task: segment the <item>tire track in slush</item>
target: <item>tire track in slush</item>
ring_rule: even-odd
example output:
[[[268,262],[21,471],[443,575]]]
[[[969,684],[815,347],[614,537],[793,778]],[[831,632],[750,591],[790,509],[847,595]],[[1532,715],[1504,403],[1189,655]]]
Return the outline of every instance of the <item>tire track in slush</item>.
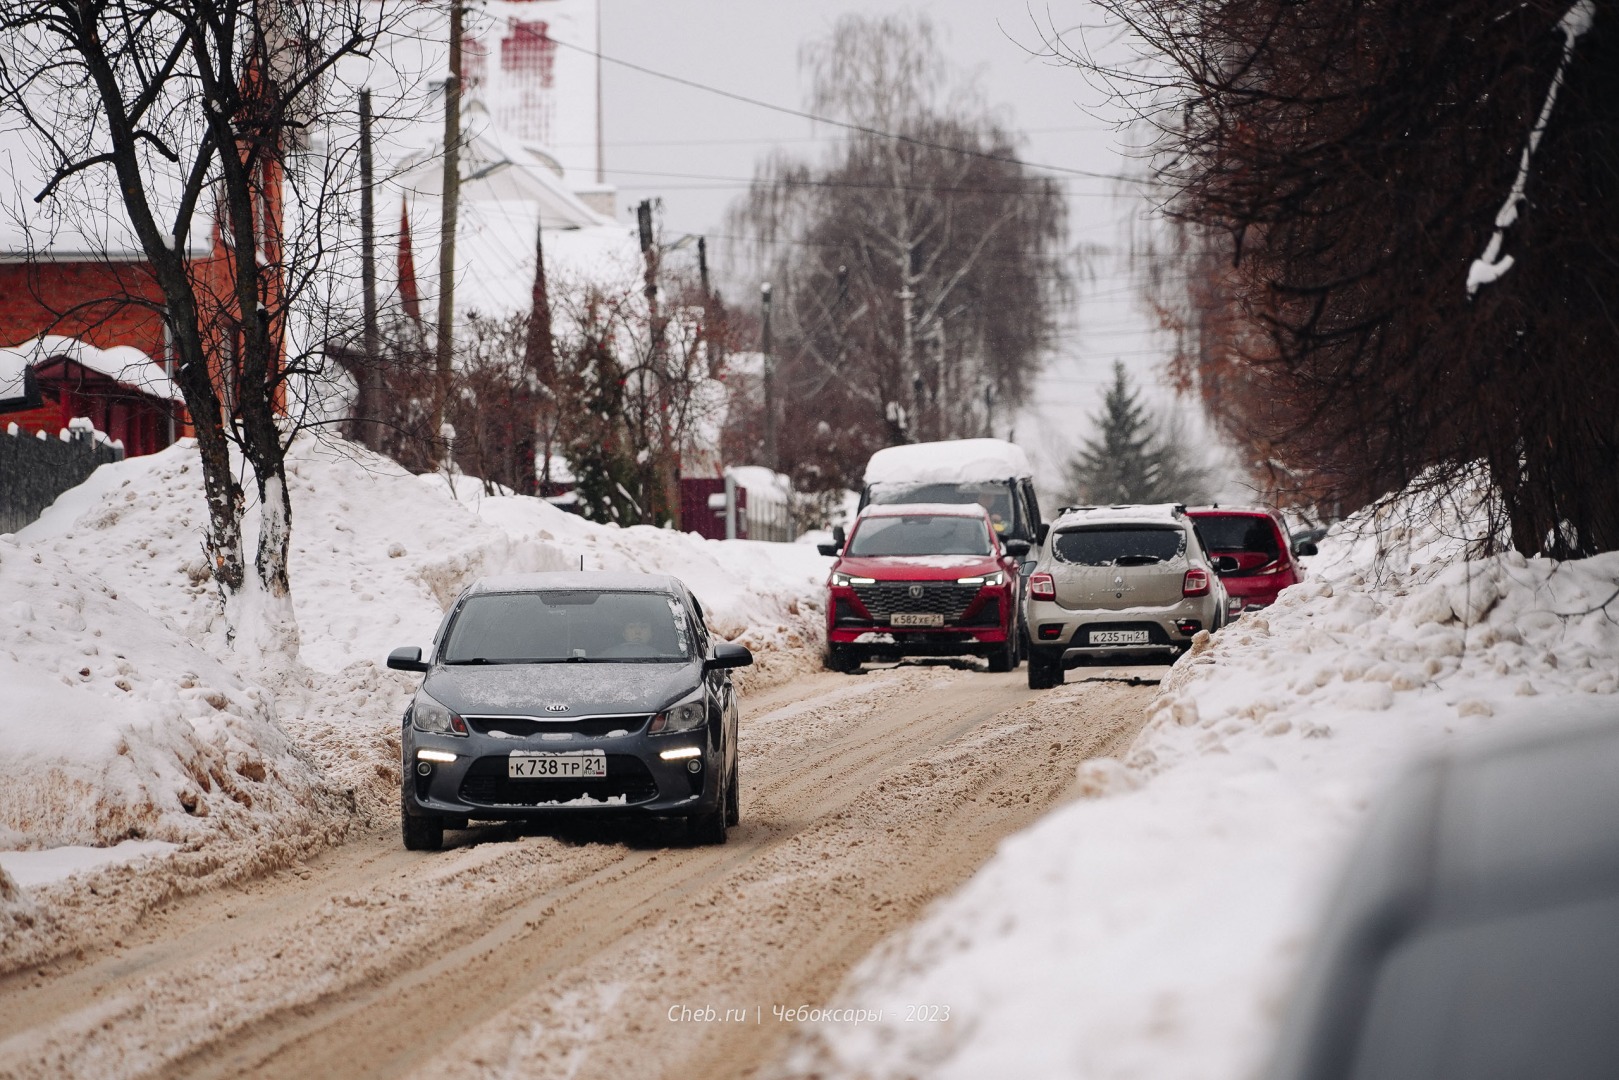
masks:
[[[1031,695],[1020,677],[917,665],[861,677],[810,676],[743,702],[743,821],[723,848],[666,847],[668,832],[649,828],[581,829],[537,837],[491,826],[459,835],[455,850],[431,855],[404,853],[391,834],[369,834],[289,875],[175,905],[121,947],[0,982],[0,1074],[198,1077],[250,1074],[264,1077],[440,1075],[750,1075],[771,1057],[782,1032],[701,1030],[662,1019],[669,1003],[754,997],[762,1004],[819,1002],[867,950],[977,868],[1002,836],[1030,822],[1064,794],[1076,763],[1133,737],[1152,689],[1093,685]]]

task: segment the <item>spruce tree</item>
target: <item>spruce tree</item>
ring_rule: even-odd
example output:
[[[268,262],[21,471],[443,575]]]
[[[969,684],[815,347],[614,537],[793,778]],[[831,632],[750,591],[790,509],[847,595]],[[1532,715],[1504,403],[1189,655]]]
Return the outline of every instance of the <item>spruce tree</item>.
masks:
[[[1095,505],[1207,501],[1210,474],[1193,464],[1183,447],[1143,405],[1121,362],[1114,362],[1114,379],[1104,398],[1103,408],[1092,420],[1097,435],[1087,439],[1068,464],[1069,501]]]
[[[630,492],[636,482],[636,463],[628,448],[628,439],[624,427],[624,375],[605,333],[587,332],[581,347],[578,366],[578,409],[565,419],[563,435],[565,454],[574,472],[580,512],[587,519],[629,526],[643,522],[644,513]]]

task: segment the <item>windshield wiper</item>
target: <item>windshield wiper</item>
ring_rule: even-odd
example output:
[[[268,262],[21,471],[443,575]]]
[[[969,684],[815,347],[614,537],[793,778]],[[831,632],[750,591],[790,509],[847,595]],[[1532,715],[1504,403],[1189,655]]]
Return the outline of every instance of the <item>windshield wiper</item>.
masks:
[[[1155,564],[1164,561],[1160,558],[1152,555],[1139,554],[1120,556],[1113,561],[1115,566],[1135,566]]]

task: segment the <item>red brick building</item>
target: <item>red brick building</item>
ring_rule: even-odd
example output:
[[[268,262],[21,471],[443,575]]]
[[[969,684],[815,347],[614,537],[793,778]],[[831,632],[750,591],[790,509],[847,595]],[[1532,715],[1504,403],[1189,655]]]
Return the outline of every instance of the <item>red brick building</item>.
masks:
[[[54,436],[75,417],[85,417],[114,440],[121,440],[128,456],[152,453],[192,433],[183,400],[170,379],[172,360],[164,319],[165,302],[143,250],[129,240],[122,247],[62,230],[20,229],[6,222],[0,230],[0,427],[10,424]],[[190,238],[194,285],[201,310],[218,314],[205,329],[204,347],[227,410],[233,401],[239,338],[229,314],[234,305],[232,253],[216,224],[199,218]],[[281,178],[278,166],[263,166],[264,201],[258,215],[259,265],[278,266],[281,258]],[[265,306],[277,311],[279,296],[270,295]],[[272,295],[280,281],[270,274]]]
[[[60,259],[48,251],[23,259],[13,252],[0,253],[0,385],[19,386],[27,367],[33,392],[26,395],[0,395],[0,422],[54,436],[75,417],[85,417],[111,438],[122,442],[129,456],[155,452],[185,433],[184,409],[174,393],[163,363],[167,354],[161,296],[144,260],[76,254]]]

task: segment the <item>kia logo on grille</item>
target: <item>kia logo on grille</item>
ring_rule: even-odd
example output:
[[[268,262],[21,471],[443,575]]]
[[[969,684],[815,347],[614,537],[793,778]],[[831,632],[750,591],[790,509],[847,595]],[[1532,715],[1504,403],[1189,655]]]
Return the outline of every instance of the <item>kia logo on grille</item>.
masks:
[[[546,704],[546,711],[551,712],[563,712],[568,709],[568,705],[561,703]]]
[[[924,597],[925,588],[921,585],[912,584],[908,589],[908,595],[915,600]]]

